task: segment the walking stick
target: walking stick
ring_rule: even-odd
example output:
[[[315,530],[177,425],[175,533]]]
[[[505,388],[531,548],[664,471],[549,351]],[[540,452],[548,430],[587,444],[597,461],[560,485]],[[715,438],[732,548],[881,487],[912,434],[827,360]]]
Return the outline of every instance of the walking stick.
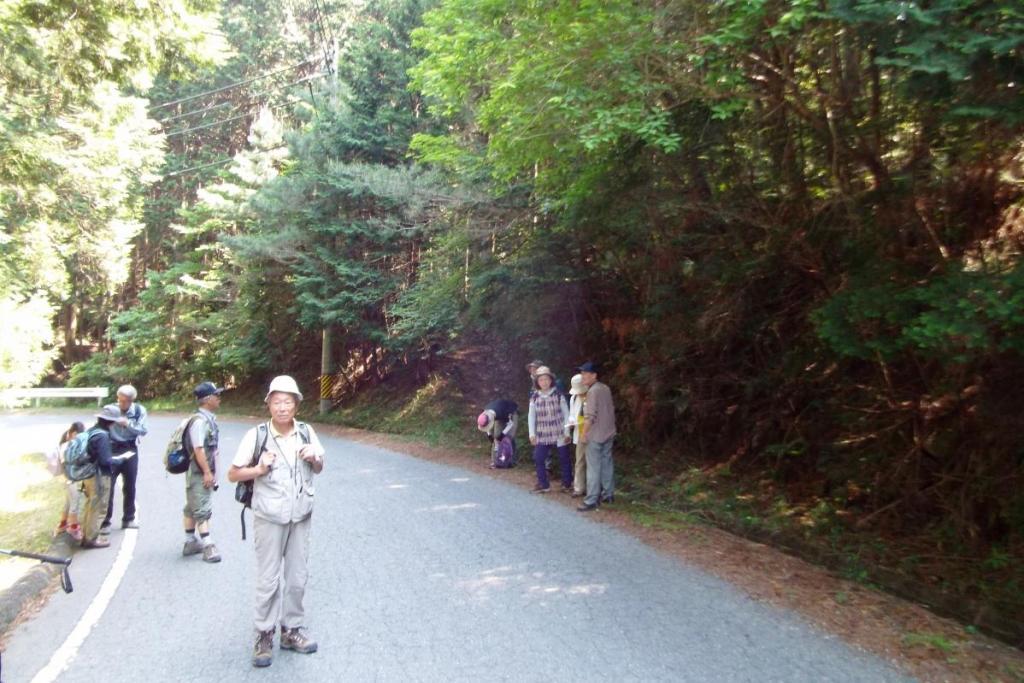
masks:
[[[65,558],[34,553],[0,548],[0,554],[31,559],[35,559],[45,563],[56,564],[62,565],[61,570],[61,586],[65,593],[72,593],[73,587],[68,567],[69,567],[73,559],[69,557]]]

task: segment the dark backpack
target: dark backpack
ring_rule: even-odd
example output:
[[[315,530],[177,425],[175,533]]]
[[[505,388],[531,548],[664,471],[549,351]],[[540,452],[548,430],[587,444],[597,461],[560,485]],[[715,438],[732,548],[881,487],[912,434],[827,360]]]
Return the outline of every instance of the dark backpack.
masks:
[[[191,445],[189,441],[189,431],[194,420],[203,416],[197,413],[181,421],[172,434],[165,452],[164,463],[166,471],[172,474],[182,474],[188,470],[191,462]]]
[[[506,435],[498,439],[495,443],[493,461],[495,468],[505,469],[514,467],[517,459],[515,445],[512,438]]]
[[[88,441],[94,430],[86,430],[67,443],[64,453],[64,472],[67,479],[73,482],[83,481],[97,475],[97,464],[92,460],[88,451]]]
[[[254,485],[254,480],[236,482],[235,500],[243,505],[240,516],[242,536],[242,540],[246,540],[245,510],[251,507]],[[257,432],[253,455],[248,466],[253,467],[257,464],[269,438],[268,423],[262,423],[257,426]],[[311,440],[308,424],[296,420],[296,425],[303,445],[309,444]]]

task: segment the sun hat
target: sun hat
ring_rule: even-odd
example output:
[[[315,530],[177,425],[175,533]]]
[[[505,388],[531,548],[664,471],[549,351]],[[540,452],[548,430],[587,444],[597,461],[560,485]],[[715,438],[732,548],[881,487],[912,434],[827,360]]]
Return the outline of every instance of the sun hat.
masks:
[[[101,411],[94,416],[98,419],[113,422],[119,420],[122,416],[120,408],[117,404],[108,404],[103,407]]]
[[[583,382],[582,374],[577,374],[572,377],[571,382],[570,395],[582,395],[587,393],[588,387]]]
[[[303,401],[303,396],[299,389],[295,380],[291,376],[283,375],[274,378],[271,382],[266,396],[264,402],[268,402],[271,395],[276,392],[288,393],[295,395],[298,401]]]
[[[543,375],[548,375],[552,380],[556,379],[554,373],[546,366],[542,365],[535,370],[534,375],[534,379],[538,378]]]

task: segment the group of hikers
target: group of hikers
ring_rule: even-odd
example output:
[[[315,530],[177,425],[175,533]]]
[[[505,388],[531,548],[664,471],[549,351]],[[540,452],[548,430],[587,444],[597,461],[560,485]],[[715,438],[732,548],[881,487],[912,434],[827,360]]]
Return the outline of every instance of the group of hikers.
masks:
[[[283,375],[272,379],[264,401],[271,419],[245,432],[225,477],[236,485],[235,497],[253,510],[253,531],[257,570],[254,628],[257,632],[251,663],[259,668],[271,665],[275,635],[280,624],[280,648],[308,654],[317,651],[317,643],[304,627],[304,598],[308,575],[311,522],[315,492],[314,476],[323,471],[325,451],[312,426],[295,419],[303,397],[293,377]],[[58,533],[67,533],[84,548],[109,548],[116,478],[122,477],[122,529],[139,530],[136,496],[140,439],[148,433],[145,408],[137,402],[137,390],[128,384],[117,389],[117,403],[106,405],[95,416],[95,424],[87,429],[81,421],[73,423],[50,458],[51,470],[68,480]],[[181,443],[186,452],[183,556],[201,555],[206,563],[220,563],[222,557],[212,539],[210,527],[213,495],[218,489],[217,467],[219,447],[219,430],[216,418],[224,388],[203,381],[192,390],[197,409],[180,426]]]
[[[148,433],[146,409],[136,401],[137,391],[132,385],[123,385],[117,389],[116,403],[108,404],[95,416],[96,424],[88,431],[82,422],[75,422],[62,434],[59,445],[49,456],[49,467],[55,475],[64,475],[66,479],[65,496],[57,533],[66,532],[84,548],[108,547],[114,501],[114,485],[120,476],[122,483],[123,510],[121,523],[123,529],[137,529],[136,510],[136,488],[138,472],[138,445],[140,438]],[[80,479],[67,472],[65,465],[69,448],[74,449],[76,440],[85,447],[93,467],[88,470],[90,476]]]
[[[271,419],[245,432],[225,477],[236,485],[236,499],[252,508],[257,571],[252,665],[259,667],[271,665],[276,630],[280,624],[280,647],[302,653],[316,652],[318,645],[304,627],[304,597],[308,574],[311,521],[315,493],[314,476],[323,471],[325,450],[311,426],[295,419],[303,397],[293,377],[283,375],[272,379],[264,400]],[[562,492],[584,498],[577,509],[587,513],[614,499],[613,443],[616,432],[614,405],[609,387],[599,380],[600,370],[592,361],[580,365],[568,391],[546,364],[536,360],[527,366],[531,383],[527,421],[537,480],[534,493],[550,492],[549,470],[552,449],[558,456]],[[134,387],[126,384],[116,390],[117,401],[100,409],[91,428],[77,421],[66,430],[50,459],[51,469],[68,480],[58,532],[68,534],[84,548],[109,548],[117,478],[122,480],[121,529],[139,530],[136,496],[141,439],[148,434],[147,414]],[[183,557],[198,555],[208,564],[222,561],[211,535],[212,500],[218,488],[217,468],[220,438],[216,416],[224,389],[206,380],[193,389],[197,410],[178,426],[179,446],[186,453]],[[492,440],[492,467],[510,467],[516,464],[517,403],[500,398],[486,405],[476,424]],[[575,463],[570,454],[570,444],[575,446]]]
[[[537,480],[532,492],[544,494],[551,490],[549,471],[552,462],[551,451],[557,453],[562,492],[583,500],[577,508],[581,513],[599,509],[600,504],[614,502],[614,468],[612,450],[616,429],[614,405],[610,388],[599,380],[600,368],[590,360],[577,368],[578,372],[571,380],[568,396],[562,384],[548,366],[538,359],[526,365],[531,383],[528,404],[528,430]],[[517,461],[516,437],[519,409],[513,400],[502,398],[489,402],[477,418],[477,428],[486,434],[491,444],[491,468],[513,467]],[[574,446],[574,453],[570,455],[570,444]]]

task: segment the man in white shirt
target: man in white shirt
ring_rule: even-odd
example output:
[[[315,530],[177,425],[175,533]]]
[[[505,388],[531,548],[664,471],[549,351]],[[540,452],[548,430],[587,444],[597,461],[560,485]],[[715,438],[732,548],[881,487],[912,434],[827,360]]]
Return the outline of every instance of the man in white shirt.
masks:
[[[219,431],[214,413],[219,408],[223,389],[210,382],[202,382],[193,390],[197,401],[197,413],[191,420],[186,438],[190,453],[190,464],[186,474],[186,503],[183,510],[183,520],[186,539],[183,549],[184,556],[202,553],[204,562],[217,563],[222,560],[210,534],[210,521],[212,514],[212,495],[216,488],[216,470],[219,445]]]
[[[273,640],[278,621],[281,626],[281,648],[307,654],[317,651],[317,643],[304,629],[304,593],[308,576],[309,539],[314,497],[314,476],[323,470],[324,450],[312,427],[294,419],[303,396],[290,376],[279,376],[272,381],[265,400],[272,418],[269,422],[248,431],[241,441],[228,473],[228,480],[234,482],[253,481],[252,503],[257,571],[255,626],[257,633],[252,662],[257,667],[269,666],[272,661]]]

